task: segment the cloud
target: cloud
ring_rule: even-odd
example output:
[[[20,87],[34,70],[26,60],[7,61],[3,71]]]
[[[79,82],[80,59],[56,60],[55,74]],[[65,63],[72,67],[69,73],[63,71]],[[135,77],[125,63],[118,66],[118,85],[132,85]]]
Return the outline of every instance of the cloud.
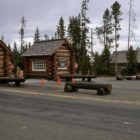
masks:
[[[23,15],[27,21],[26,24],[25,37],[30,40],[32,38],[33,38],[36,27],[38,26],[40,31],[41,35],[47,34],[50,36],[52,36],[56,30],[56,28],[59,19],[62,15],[64,19],[66,23],[67,23],[70,16],[75,15],[75,16],[79,14],[80,13],[81,5],[81,1],[83,0],[0,0],[0,25],[1,29],[0,31],[0,35],[4,35],[5,39],[6,42],[10,43],[14,41],[19,39],[19,35],[18,33],[21,25],[20,21]],[[90,0],[87,14],[89,17],[91,21],[91,26],[95,27],[101,25],[102,21],[102,17],[104,12],[106,8],[110,9],[111,5],[116,1],[112,0],[100,0],[96,1]],[[118,0],[121,4],[122,11],[123,15],[122,14],[123,19],[121,23],[122,29],[121,33],[120,31],[121,37],[121,41],[124,47],[127,42],[126,39],[127,39],[128,21],[128,0]],[[138,0],[134,0],[134,5],[135,5],[134,9],[136,13],[137,25],[139,25],[140,21],[140,8],[139,10],[140,1]],[[140,32],[139,28],[135,31],[136,35],[137,45],[139,42]]]

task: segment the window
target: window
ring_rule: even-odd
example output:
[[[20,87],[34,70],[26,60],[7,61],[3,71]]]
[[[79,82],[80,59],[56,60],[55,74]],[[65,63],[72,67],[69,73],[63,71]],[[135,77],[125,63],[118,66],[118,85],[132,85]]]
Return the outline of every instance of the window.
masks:
[[[65,60],[59,60],[58,63],[58,69],[67,69],[67,61]]]
[[[46,71],[46,62],[44,61],[33,61],[32,64],[32,71]]]

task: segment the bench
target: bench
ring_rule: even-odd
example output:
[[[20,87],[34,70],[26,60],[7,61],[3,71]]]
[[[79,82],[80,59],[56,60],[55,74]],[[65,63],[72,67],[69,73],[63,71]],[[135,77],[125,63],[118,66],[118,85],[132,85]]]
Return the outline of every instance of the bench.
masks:
[[[9,82],[15,82],[15,86],[20,86],[21,81],[22,82],[25,82],[25,78],[11,77],[0,77],[0,83],[5,83],[5,84]]]
[[[64,89],[65,92],[75,92],[79,90],[77,89],[86,89],[93,90],[97,90],[97,95],[106,95],[111,94],[112,86],[111,84],[104,84],[96,83],[82,82],[78,82],[74,83],[70,82],[66,82]]]
[[[95,76],[97,75],[73,75],[69,74],[71,75],[61,75],[60,77],[61,79],[65,79],[67,81],[72,81],[73,77],[75,79],[82,79],[82,81],[88,80],[86,81],[91,82],[92,79],[97,77]]]

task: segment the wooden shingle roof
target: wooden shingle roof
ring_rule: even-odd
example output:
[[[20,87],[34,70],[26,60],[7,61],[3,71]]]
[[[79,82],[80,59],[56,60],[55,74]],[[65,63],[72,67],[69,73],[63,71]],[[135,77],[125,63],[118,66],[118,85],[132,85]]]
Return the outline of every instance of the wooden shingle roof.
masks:
[[[56,40],[51,40],[45,41],[35,42],[26,52],[22,54],[23,57],[30,56],[42,56],[53,55],[53,52],[54,54],[56,50],[57,52],[57,49],[65,44],[69,44],[68,43],[66,39],[54,39]]]

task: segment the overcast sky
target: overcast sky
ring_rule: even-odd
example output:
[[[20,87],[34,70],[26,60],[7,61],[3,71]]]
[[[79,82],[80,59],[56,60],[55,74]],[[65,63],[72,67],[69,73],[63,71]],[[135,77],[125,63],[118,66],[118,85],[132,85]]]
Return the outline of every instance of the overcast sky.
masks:
[[[26,40],[32,40],[36,28],[38,25],[42,38],[44,34],[48,34],[50,37],[55,34],[53,33],[56,31],[56,27],[61,16],[64,18],[66,24],[67,23],[70,16],[74,15],[74,16],[78,15],[79,12],[80,14],[81,5],[81,1],[83,0],[0,0],[0,36],[4,35],[4,39],[6,43],[12,43],[15,41],[19,42],[19,34],[18,34],[21,24],[21,18],[24,16],[26,20],[26,25],[25,36]],[[106,8],[110,8],[111,6],[115,1],[116,0],[90,0],[88,9],[89,9],[88,13],[86,14],[89,16],[91,23],[90,27],[96,28],[94,27],[101,25],[102,21],[102,16]],[[121,9],[123,13],[122,17],[123,19],[121,22],[122,31],[120,33],[121,38],[120,39],[120,49],[126,49],[127,45],[128,20],[128,11],[129,7],[128,4],[129,0],[118,0],[118,2],[122,5]],[[136,46],[140,46],[140,30],[138,25],[140,25],[140,0],[134,0],[134,5],[135,5],[134,9],[136,14],[136,20],[137,28],[135,32],[136,39],[132,40],[134,45]],[[95,50],[97,49],[95,44]]]

